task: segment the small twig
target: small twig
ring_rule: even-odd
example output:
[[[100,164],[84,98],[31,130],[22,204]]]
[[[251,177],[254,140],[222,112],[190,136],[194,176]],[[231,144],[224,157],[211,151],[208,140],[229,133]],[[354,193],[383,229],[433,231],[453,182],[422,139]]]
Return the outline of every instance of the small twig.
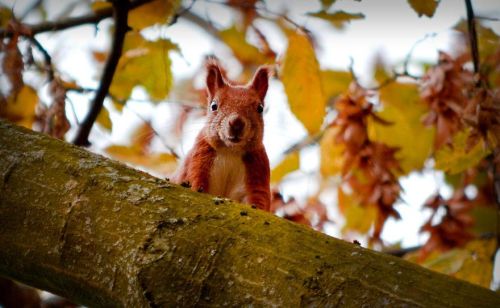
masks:
[[[477,34],[475,24],[474,12],[472,6],[471,1],[469,0],[465,0],[467,15],[469,38],[470,46],[473,60],[474,72],[477,74],[479,71],[479,53],[477,39]]]
[[[179,158],[179,156],[172,147],[167,144],[163,139],[160,134],[156,131],[150,122],[150,121],[147,120],[138,113],[131,108],[129,107],[127,107],[128,109],[142,121],[146,124],[148,124],[151,129],[151,130],[155,136],[159,139],[163,146],[177,159]]]
[[[285,150],[283,154],[286,155],[295,152],[312,145],[316,144],[321,140],[324,135],[326,129],[324,129],[312,136],[307,136],[288,148],[289,149]]]
[[[185,14],[190,11],[193,6],[196,2],[196,0],[192,0],[190,4],[187,6],[183,8],[178,12],[174,15],[170,23],[170,25],[172,25],[176,23],[179,17],[183,16]]]
[[[102,108],[104,100],[108,92],[121,54],[126,33],[129,29],[127,24],[129,5],[128,0],[118,1],[120,0],[115,0],[113,3],[113,8],[115,11],[115,29],[111,51],[105,66],[102,78],[89,112],[82,123],[73,142],[75,145],[86,146],[90,145],[88,138],[90,131]]]
[[[28,14],[32,12],[32,11],[36,9],[42,4],[43,0],[36,0],[20,15],[19,20],[22,20],[27,17]]]
[[[49,82],[53,80],[54,78],[54,70],[52,64],[52,60],[50,55],[47,51],[35,37],[30,37],[29,39],[33,44],[42,54],[44,58],[45,68],[48,74],[48,78]]]
[[[179,16],[197,25],[206,31],[215,38],[220,40],[219,30],[212,24],[208,22],[204,19],[196,14],[195,14],[190,11],[188,11]]]
[[[301,29],[305,30],[305,28],[294,21],[284,14],[274,12],[270,10],[266,7],[260,7],[255,5],[251,3],[247,3],[243,1],[235,2],[233,3],[214,0],[205,0],[205,2],[222,5],[232,7],[237,7],[249,9],[259,10],[273,16],[281,18],[295,27]]]

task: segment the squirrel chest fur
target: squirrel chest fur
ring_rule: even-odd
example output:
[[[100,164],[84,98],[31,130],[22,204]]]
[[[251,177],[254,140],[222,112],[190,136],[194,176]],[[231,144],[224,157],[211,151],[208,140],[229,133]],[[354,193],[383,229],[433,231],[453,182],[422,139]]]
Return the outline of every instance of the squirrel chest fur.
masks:
[[[218,64],[213,60],[207,62],[207,77],[206,81],[208,102],[207,107],[207,122],[197,137],[193,149],[189,152],[173,180],[177,183],[189,182],[193,190],[201,191],[255,205],[261,209],[268,211],[270,206],[270,174],[268,158],[262,141],[264,124],[262,116],[264,108],[264,99],[268,86],[268,69],[264,67],[259,68],[255,74],[252,81],[246,85],[238,85],[226,79]]]

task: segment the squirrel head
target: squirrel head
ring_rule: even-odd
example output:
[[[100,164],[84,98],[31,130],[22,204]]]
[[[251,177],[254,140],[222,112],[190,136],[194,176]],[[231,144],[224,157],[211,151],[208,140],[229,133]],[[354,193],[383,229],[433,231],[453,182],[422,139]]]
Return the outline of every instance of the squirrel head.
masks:
[[[206,83],[208,100],[207,109],[207,115],[206,136],[209,143],[216,149],[223,147],[243,151],[253,149],[262,145],[264,123],[263,122],[264,100],[268,87],[269,71],[268,67],[264,66],[258,68],[252,80],[247,85],[240,85],[228,80],[225,76],[225,71],[221,69],[216,60],[209,59],[206,66],[207,72]]]

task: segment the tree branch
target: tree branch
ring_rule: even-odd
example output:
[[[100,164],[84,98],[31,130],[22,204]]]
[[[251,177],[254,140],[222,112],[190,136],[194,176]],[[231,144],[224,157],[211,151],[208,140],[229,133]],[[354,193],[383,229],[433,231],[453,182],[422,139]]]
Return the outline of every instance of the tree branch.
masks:
[[[91,14],[82,16],[69,18],[58,21],[50,21],[34,25],[26,24],[22,24],[28,31],[18,34],[25,36],[34,36],[40,33],[63,30],[77,26],[88,24],[96,24],[102,20],[111,17],[113,14],[113,8],[105,8]],[[153,0],[137,0],[132,2],[127,2],[128,4],[123,3],[120,5],[127,7],[127,10],[131,10],[142,5],[152,1]],[[5,28],[0,28],[0,38],[5,36],[10,37],[15,33],[11,29]]]
[[[205,194],[200,194],[132,169],[124,165],[50,137],[0,121],[0,248],[0,275],[50,291],[89,307],[135,307],[252,306],[298,307],[303,306],[381,307],[500,307],[500,297],[490,290],[431,271],[397,258],[342,241],[251,207]]]
[[[106,63],[100,84],[88,114],[80,126],[76,136],[73,142],[75,145],[86,146],[90,145],[88,138],[89,134],[96,119],[102,108],[104,100],[107,95],[119,60],[121,55],[125,36],[129,28],[127,23],[129,6],[128,0],[123,1],[127,4],[120,4],[118,0],[114,0],[113,3],[113,8],[115,11],[115,29],[111,52]]]

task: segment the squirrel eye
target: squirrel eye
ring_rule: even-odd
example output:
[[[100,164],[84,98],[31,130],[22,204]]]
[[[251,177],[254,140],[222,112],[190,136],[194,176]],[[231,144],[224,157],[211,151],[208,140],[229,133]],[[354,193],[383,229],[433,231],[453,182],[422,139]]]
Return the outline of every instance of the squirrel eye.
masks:
[[[261,104],[259,104],[257,110],[258,113],[262,113],[264,109],[264,106]]]
[[[214,99],[211,103],[210,107],[212,111],[216,111],[218,108],[218,107],[217,103]]]

